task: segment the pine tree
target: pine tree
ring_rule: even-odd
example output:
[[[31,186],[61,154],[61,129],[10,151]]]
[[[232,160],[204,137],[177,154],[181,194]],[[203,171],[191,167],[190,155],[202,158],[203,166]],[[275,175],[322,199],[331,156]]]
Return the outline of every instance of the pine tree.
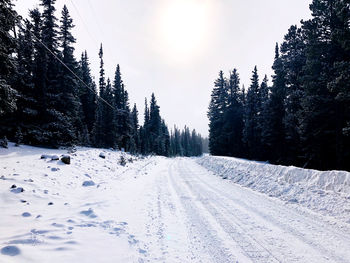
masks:
[[[253,159],[256,158],[258,159],[260,157],[261,145],[260,143],[261,141],[258,123],[258,117],[260,100],[259,95],[259,78],[258,73],[256,65],[252,73],[251,84],[247,92],[246,99],[244,117],[243,140],[244,143],[247,148],[248,153],[248,157]]]
[[[161,119],[159,110],[159,106],[157,104],[154,93],[152,93],[151,97],[149,115],[148,129],[149,135],[152,139],[150,142],[150,151],[155,154],[160,155],[162,154],[162,148],[161,123]]]
[[[0,117],[7,113],[12,112],[16,109],[16,90],[12,87],[13,75],[16,71],[13,55],[15,51],[16,45],[15,38],[12,36],[11,31],[14,30],[16,13],[13,9],[12,1],[8,0],[2,0],[0,6],[0,36],[1,40],[0,45]]]
[[[264,128],[262,136],[262,141],[265,146],[268,147],[268,152],[267,156],[274,162],[282,162],[285,154],[285,138],[284,121],[285,112],[284,105],[286,88],[285,85],[285,73],[283,63],[281,58],[279,54],[279,49],[278,44],[276,44],[275,51],[275,60],[273,66],[274,73],[272,81],[273,81],[273,85],[271,89],[271,93],[269,97],[268,106],[268,111],[266,115],[267,119],[266,120],[267,124]]]
[[[242,102],[240,98],[240,90],[239,86],[240,82],[239,75],[236,68],[230,73],[230,77],[227,83],[227,93],[228,91],[227,107],[224,114],[224,120],[223,131],[225,139],[226,144],[225,151],[225,155],[238,157],[242,155],[244,151],[242,141],[243,119],[243,106]]]
[[[106,107],[108,106],[105,101],[103,101],[104,96],[105,98],[105,90],[106,86],[104,69],[103,54],[103,50],[102,43],[99,50],[100,66],[99,88],[99,95],[100,99],[98,99],[97,107],[96,111],[96,115],[95,119],[96,121],[92,132],[93,136],[94,145],[97,147],[105,147],[106,145],[105,141],[106,137],[105,122],[104,115],[106,111]]]
[[[133,140],[135,144],[135,148],[134,152],[139,152],[141,151],[140,144],[139,124],[138,119],[138,112],[136,104],[134,104],[133,109],[131,114],[132,124],[132,132]]]
[[[348,87],[348,82],[342,83],[342,76],[346,77],[349,73],[344,73],[342,67],[349,62],[349,51],[340,39],[349,34],[348,21],[345,14],[349,13],[346,1],[314,0],[310,6],[313,18],[304,22],[302,28],[306,38],[306,63],[304,67],[303,84],[304,92],[301,104],[302,106],[300,117],[302,121],[300,127],[305,161],[305,165],[315,167],[322,169],[328,169],[346,167],[349,162],[349,154],[346,155],[344,146],[348,140],[343,133],[343,129],[347,124],[345,112],[348,107],[345,99],[336,100],[336,98],[346,98],[343,92],[338,93],[342,88],[338,88],[344,85],[346,91]],[[339,81],[340,80],[341,85],[332,86]]]
[[[16,89],[18,93],[17,109],[14,115],[14,120],[10,121],[17,124],[15,125],[21,130],[22,136],[22,142],[27,143],[32,143],[33,139],[32,134],[40,130],[39,124],[37,120],[40,119],[38,106],[40,99],[36,90],[35,89],[33,75],[34,77],[34,46],[33,44],[34,40],[32,36],[32,25],[28,20],[24,20],[24,26],[19,26],[19,30],[17,42],[17,62],[18,74],[15,83]]]
[[[284,66],[286,91],[284,107],[285,107],[284,125],[285,135],[285,163],[287,164],[302,165],[301,154],[301,145],[299,124],[300,126],[299,115],[301,111],[301,102],[303,95],[303,87],[302,80],[303,68],[306,62],[304,37],[301,29],[296,26],[291,26],[284,38],[284,41],[281,46],[281,58]]]
[[[61,137],[62,143],[66,143],[71,144],[80,142],[84,127],[80,116],[81,112],[81,104],[78,96],[79,86],[76,78],[70,71],[71,69],[78,74],[78,64],[74,56],[74,49],[73,45],[76,41],[71,32],[74,27],[73,22],[65,4],[62,10],[62,17],[60,21],[61,22],[58,40],[59,40],[59,47],[61,50],[61,57],[65,66],[60,64],[58,76],[58,103],[57,108],[61,111],[63,116],[60,120],[60,127],[62,130],[62,137],[64,134],[64,138]],[[66,66],[70,69],[69,71]]]
[[[224,75],[220,70],[218,79],[214,83],[214,88],[211,95],[211,101],[209,107],[208,115],[209,121],[209,128],[210,132],[209,139],[209,146],[211,154],[218,155],[223,155],[225,154],[223,150],[226,144],[225,139],[224,141],[223,135],[222,128],[224,124],[224,114],[226,110],[227,102],[227,92],[226,81]]]
[[[79,90],[79,95],[82,106],[82,115],[83,115],[82,119],[87,129],[87,134],[89,137],[92,132],[95,121],[97,104],[96,89],[96,85],[92,79],[89,61],[88,56],[86,51],[82,54],[80,64],[80,75],[85,84],[91,88],[89,89],[84,85],[80,83]]]
[[[116,148],[117,146],[116,125],[116,120],[115,111],[112,109],[115,108],[115,102],[114,100],[112,86],[109,78],[108,77],[106,86],[102,95],[102,97],[109,105],[104,106],[103,121],[103,127],[104,133],[106,136],[104,139],[104,147],[112,148]],[[113,108],[109,107],[110,104]]]
[[[41,128],[45,131],[42,137],[38,138],[40,143],[46,144],[57,147],[62,144],[66,144],[67,140],[64,134],[64,129],[61,125],[65,117],[60,106],[60,89],[58,81],[59,67],[58,61],[56,60],[55,56],[59,56],[58,45],[58,34],[55,14],[55,9],[54,5],[56,0],[42,0],[41,4],[43,7],[41,31],[41,41],[48,49],[42,48],[40,56],[41,62],[39,71],[40,73],[40,89],[43,94],[43,102],[40,115],[43,116]]]

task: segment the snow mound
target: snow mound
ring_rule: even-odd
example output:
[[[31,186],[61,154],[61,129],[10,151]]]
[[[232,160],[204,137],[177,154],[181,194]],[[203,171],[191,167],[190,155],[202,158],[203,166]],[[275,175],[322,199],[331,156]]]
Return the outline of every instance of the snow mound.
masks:
[[[350,223],[350,173],[345,171],[320,171],[308,169],[304,169],[291,166],[272,165],[270,164],[229,157],[204,156],[197,159],[197,163],[225,179],[228,179],[235,183],[269,195],[269,196],[278,198],[291,204],[300,204],[303,206],[326,215],[336,217]]]

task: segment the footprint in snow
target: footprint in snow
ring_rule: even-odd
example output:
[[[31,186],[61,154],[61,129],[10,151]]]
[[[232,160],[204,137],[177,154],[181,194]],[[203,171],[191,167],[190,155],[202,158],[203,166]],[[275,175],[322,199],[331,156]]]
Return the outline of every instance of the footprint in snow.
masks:
[[[32,215],[28,212],[25,212],[21,214],[23,215],[21,216],[25,217],[29,217]]]
[[[11,256],[16,256],[20,254],[21,253],[19,248],[16,246],[6,246],[1,249],[1,254]]]
[[[51,225],[55,227],[61,228],[65,227],[65,225],[56,223],[52,223]]]
[[[84,210],[79,213],[82,214],[91,218],[95,218],[98,216],[94,213],[93,209],[89,208],[88,210]]]
[[[17,187],[19,188],[14,188],[10,190],[12,192],[17,194],[20,193],[24,192],[24,189],[21,187]]]
[[[95,185],[94,181],[84,181],[82,185],[82,186],[86,187],[93,186]]]

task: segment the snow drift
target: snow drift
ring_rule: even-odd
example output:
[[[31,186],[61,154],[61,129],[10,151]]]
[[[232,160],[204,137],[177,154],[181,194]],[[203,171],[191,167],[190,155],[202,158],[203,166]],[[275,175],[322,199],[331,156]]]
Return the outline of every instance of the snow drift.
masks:
[[[304,169],[291,166],[287,166],[273,165],[265,163],[229,157],[204,156],[197,159],[197,163],[218,175],[233,182],[260,192],[267,194],[272,197],[276,197],[289,203],[297,203],[315,211],[320,212],[324,215],[333,216],[350,223],[350,173],[345,171],[320,171],[308,169]]]

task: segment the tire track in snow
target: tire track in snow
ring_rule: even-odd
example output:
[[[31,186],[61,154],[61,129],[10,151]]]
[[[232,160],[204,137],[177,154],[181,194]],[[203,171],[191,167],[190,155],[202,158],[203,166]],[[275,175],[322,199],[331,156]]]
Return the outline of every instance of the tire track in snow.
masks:
[[[344,247],[344,241],[350,244],[349,237],[344,238],[345,236],[334,231],[327,233],[328,227],[315,220],[315,224],[313,226],[308,218],[295,212],[291,209],[279,206],[271,206],[274,204],[269,205],[267,210],[269,214],[262,212],[260,207],[256,206],[249,206],[244,200],[248,200],[254,196],[246,195],[247,198],[237,198],[232,190],[228,193],[228,188],[220,188],[203,180],[203,174],[199,174],[190,169],[189,167],[193,168],[193,166],[189,166],[187,164],[186,168],[191,170],[187,173],[195,177],[198,183],[195,187],[207,192],[207,193],[216,196],[212,198],[220,199],[222,203],[221,208],[228,213],[229,213],[237,219],[244,218],[252,219],[250,215],[255,215],[264,221],[264,225],[271,227],[276,227],[285,231],[285,235],[290,235],[300,241],[303,242],[305,247],[310,247],[315,251],[317,256],[322,254],[323,256],[320,260],[329,261],[331,258],[337,262],[348,262],[348,260],[326,247],[334,245],[333,242],[337,242],[340,246],[338,248]],[[294,228],[289,225],[291,223],[295,228],[297,223],[305,223],[305,220],[308,226],[307,229],[303,229],[299,230]],[[325,242],[331,242],[325,246],[322,244]],[[254,200],[257,205],[260,200]],[[310,229],[313,236],[310,237]],[[313,262],[321,262],[316,260]],[[266,232],[267,236],[270,233]],[[243,188],[242,191],[247,190]],[[288,222],[282,222],[286,220]]]
[[[205,210],[199,208],[195,201],[195,197],[190,192],[185,190],[187,186],[182,182],[180,174],[175,180],[174,170],[177,171],[173,166],[177,160],[175,159],[169,167],[169,175],[171,184],[175,191],[181,201],[182,206],[186,214],[189,235],[193,256],[190,260],[201,262],[207,262],[208,258],[203,260],[197,257],[201,257],[203,253],[210,257],[212,262],[238,262],[236,256],[231,252],[229,248],[225,247],[222,239],[219,238],[218,231],[223,230],[212,225],[213,219],[209,223],[209,218],[203,213]]]
[[[213,198],[204,190],[206,189],[201,189],[202,191],[197,191],[190,182],[191,176],[190,171],[179,167],[180,173],[184,182],[190,190],[197,198],[198,201],[202,203],[205,208],[215,219],[229,236],[233,240],[234,240],[246,256],[253,262],[281,262],[281,260],[279,259],[269,250],[260,243],[252,236],[247,234],[247,233],[241,224],[232,221],[232,217],[228,218],[226,213],[222,213],[222,209],[219,213],[218,202],[212,202],[217,200]],[[203,192],[203,194],[199,193]]]

